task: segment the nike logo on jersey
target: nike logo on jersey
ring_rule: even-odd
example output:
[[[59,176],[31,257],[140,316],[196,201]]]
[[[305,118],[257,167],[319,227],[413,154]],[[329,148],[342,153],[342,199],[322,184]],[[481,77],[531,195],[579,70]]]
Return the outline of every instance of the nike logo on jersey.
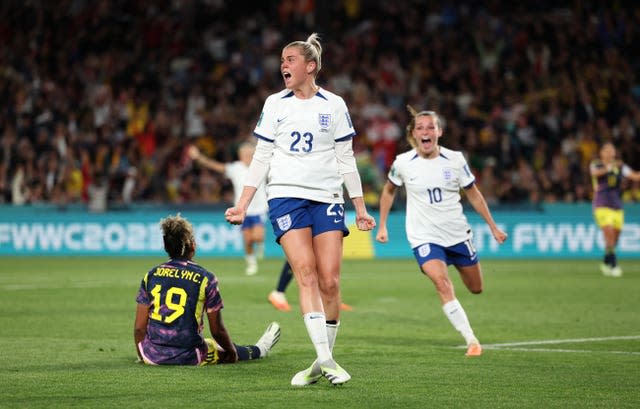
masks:
[[[340,223],[344,220],[342,219],[334,219],[333,222],[337,224],[338,223]]]
[[[279,123],[288,117],[282,117],[284,118],[277,119],[278,124]]]

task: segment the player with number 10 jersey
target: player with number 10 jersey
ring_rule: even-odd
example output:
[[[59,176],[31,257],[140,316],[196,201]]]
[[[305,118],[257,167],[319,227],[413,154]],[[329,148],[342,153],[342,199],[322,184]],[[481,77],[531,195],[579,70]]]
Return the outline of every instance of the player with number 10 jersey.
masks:
[[[389,181],[398,186],[404,185],[407,193],[406,224],[407,237],[413,249],[424,243],[435,243],[444,247],[448,247],[471,239],[471,230],[460,204],[460,189],[469,187],[474,183],[475,177],[470,171],[465,159],[461,152],[453,151],[444,147],[440,147],[440,153],[435,159],[425,160],[414,150],[399,155],[394,162],[388,176]]]
[[[471,231],[460,202],[460,190],[464,188],[467,199],[488,225],[496,241],[503,243],[508,236],[495,223],[482,194],[475,185],[475,180],[462,153],[439,146],[439,139],[443,133],[440,117],[433,111],[416,112],[413,108],[408,107],[413,119],[407,127],[407,139],[413,149],[397,156],[390,171],[380,199],[380,224],[376,239],[385,244],[389,239],[386,223],[398,187],[404,185],[407,193],[406,233],[421,271],[432,281],[438,293],[445,314],[453,326],[464,338],[467,344],[467,356],[480,356],[482,348],[472,329],[465,311],[456,297],[447,267],[453,264],[459,272],[466,287],[474,294],[482,293],[482,275],[479,260],[471,241]]]

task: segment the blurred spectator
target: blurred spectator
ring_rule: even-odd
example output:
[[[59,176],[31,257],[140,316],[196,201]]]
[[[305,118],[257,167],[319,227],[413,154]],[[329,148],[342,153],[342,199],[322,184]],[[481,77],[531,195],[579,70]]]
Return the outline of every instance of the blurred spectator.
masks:
[[[109,189],[107,179],[102,173],[96,171],[96,173],[87,187],[88,201],[88,211],[99,213],[106,211],[108,205],[107,201]]]
[[[11,182],[11,186],[12,204],[17,205],[22,205],[28,202],[29,198],[29,189],[26,182],[26,162],[19,162],[16,166]]]
[[[138,173],[137,169],[134,167],[130,167],[127,171],[125,179],[123,184],[122,191],[122,202],[125,204],[130,204],[133,202],[136,185],[136,181]]]

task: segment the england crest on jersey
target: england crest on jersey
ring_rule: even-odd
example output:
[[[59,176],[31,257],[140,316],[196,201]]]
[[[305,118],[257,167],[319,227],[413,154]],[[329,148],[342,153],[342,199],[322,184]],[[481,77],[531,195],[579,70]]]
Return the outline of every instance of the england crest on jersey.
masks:
[[[287,214],[278,218],[277,217],[277,222],[279,229],[283,231],[287,231],[291,226],[292,223],[290,214]]]
[[[451,169],[449,168],[443,168],[443,174],[444,180],[448,182],[449,181],[452,179],[452,174],[453,174]]]
[[[326,131],[331,125],[331,114],[319,114],[319,123],[321,130],[322,131]]]

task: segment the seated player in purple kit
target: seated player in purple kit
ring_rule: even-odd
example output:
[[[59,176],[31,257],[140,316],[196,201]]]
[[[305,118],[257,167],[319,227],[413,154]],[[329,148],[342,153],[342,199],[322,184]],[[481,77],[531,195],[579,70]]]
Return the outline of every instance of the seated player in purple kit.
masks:
[[[136,299],[137,306],[134,330],[134,339],[139,359],[149,365],[201,365],[226,363],[263,358],[269,354],[271,349],[279,340],[280,328],[276,322],[271,323],[255,345],[240,346],[233,342],[223,322],[221,311],[223,304],[216,275],[192,261],[196,248],[195,238],[192,225],[178,214],[161,220],[160,225],[163,235],[164,247],[170,259],[148,271],[142,280]],[[213,338],[204,338],[203,331],[205,313]]]

